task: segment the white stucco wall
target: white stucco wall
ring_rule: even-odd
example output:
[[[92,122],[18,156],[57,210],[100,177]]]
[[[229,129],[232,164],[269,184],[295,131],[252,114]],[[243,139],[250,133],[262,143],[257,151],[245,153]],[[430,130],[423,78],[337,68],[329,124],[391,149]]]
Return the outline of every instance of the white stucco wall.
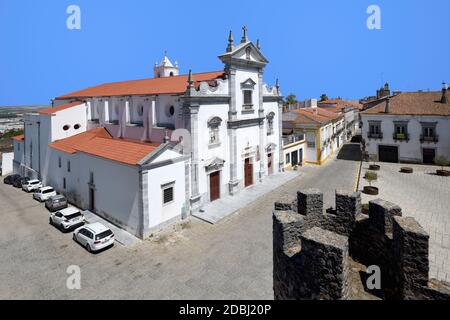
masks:
[[[148,171],[148,201],[149,205],[148,212],[148,220],[149,222],[147,227],[151,229],[159,226],[178,217],[180,217],[184,210],[189,211],[186,207],[185,184],[185,163],[181,161],[173,164],[152,169]],[[174,182],[174,202],[167,204],[163,204],[163,191],[162,186]]]
[[[444,155],[450,160],[450,117],[440,116],[417,116],[375,115],[361,114],[363,124],[362,131],[362,135],[366,142],[366,150],[371,155],[378,155],[378,145],[397,146],[399,151],[399,160],[406,162],[423,162],[423,157],[422,148],[436,149],[436,155]],[[436,122],[436,133],[439,137],[438,143],[426,142],[421,143],[420,138],[422,131],[422,127],[421,122]],[[408,132],[410,137],[410,141],[395,141],[393,138],[395,128],[394,121],[408,121]],[[369,121],[381,121],[381,129],[383,136],[383,140],[368,139],[369,127]]]
[[[13,172],[13,168],[14,152],[10,152],[12,153],[0,153],[1,157],[1,161],[2,175],[4,176],[9,174]]]

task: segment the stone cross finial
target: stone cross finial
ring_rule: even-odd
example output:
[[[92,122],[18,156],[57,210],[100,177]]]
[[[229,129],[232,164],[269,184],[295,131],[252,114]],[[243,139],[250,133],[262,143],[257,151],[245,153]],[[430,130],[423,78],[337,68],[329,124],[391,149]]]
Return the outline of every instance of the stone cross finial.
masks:
[[[229,32],[228,43],[227,52],[232,52],[234,48],[234,41],[232,33],[232,31]]]
[[[245,43],[248,42],[247,33],[248,30],[246,26],[245,25],[242,29],[243,31],[243,35],[241,41],[241,43]]]
[[[193,78],[192,71],[190,68],[189,72],[188,81],[188,89],[194,88],[193,87],[193,82],[194,84]]]
[[[277,94],[279,94],[279,90],[280,88],[279,84],[279,80],[277,77],[275,87],[277,91]]]

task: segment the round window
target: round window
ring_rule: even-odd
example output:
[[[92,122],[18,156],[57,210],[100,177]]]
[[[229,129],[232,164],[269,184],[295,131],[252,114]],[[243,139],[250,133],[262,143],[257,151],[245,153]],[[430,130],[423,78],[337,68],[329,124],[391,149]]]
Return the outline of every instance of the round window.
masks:
[[[174,115],[175,111],[175,110],[174,106],[170,106],[169,111],[169,115],[172,116]]]
[[[74,129],[77,130],[81,128],[81,125],[80,124],[76,124],[75,126],[74,124]]]
[[[66,131],[68,131],[70,129],[70,125],[65,125],[64,127],[63,125],[63,130]]]

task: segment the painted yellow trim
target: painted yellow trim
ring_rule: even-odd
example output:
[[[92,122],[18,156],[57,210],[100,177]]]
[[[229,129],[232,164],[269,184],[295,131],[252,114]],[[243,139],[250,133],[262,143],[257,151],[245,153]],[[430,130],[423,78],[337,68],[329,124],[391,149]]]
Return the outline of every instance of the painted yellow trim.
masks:
[[[357,192],[358,191],[358,187],[359,187],[358,183],[361,173],[362,170],[360,170],[361,166],[361,164],[360,162],[357,166],[357,172],[354,185],[354,192]]]

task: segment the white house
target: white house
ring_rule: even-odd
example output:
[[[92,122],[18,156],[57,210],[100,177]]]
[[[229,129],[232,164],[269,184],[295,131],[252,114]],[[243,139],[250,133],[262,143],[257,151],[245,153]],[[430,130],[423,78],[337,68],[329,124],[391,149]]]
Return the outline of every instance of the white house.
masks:
[[[227,49],[219,58],[224,64],[224,71],[179,75],[179,64],[172,64],[167,56],[154,69],[154,78],[104,84],[56,97],[54,107],[26,116],[24,140],[15,142],[15,172],[38,177],[67,196],[69,200],[82,208],[89,209],[142,238],[165,225],[195,212],[203,206],[228,194],[233,195],[255,184],[264,182],[266,176],[282,171],[281,124],[282,97],[278,85],[269,88],[263,81],[264,69],[268,62],[257,45],[248,40],[246,28],[240,42],[236,46],[230,31]]]
[[[357,133],[359,126],[359,112],[362,108],[362,104],[358,102],[354,101],[347,101],[339,98],[317,102],[319,107],[329,111],[344,115],[344,125],[346,129],[346,140],[350,139]]]
[[[345,127],[344,115],[326,110],[322,108],[317,107],[317,100],[313,99],[307,103],[307,107],[289,111],[283,114],[283,130],[292,130],[294,134],[303,134],[307,145],[298,144],[299,149],[301,147],[305,162],[309,164],[315,164],[320,165],[324,163],[337,151],[343,146],[347,138]]]
[[[383,98],[377,102],[371,102],[371,107],[361,113],[363,139],[365,140],[365,149],[369,156],[380,161],[391,162],[423,163],[432,164],[436,156],[443,155],[450,159],[450,107],[447,87],[445,84],[442,92],[406,92]]]

